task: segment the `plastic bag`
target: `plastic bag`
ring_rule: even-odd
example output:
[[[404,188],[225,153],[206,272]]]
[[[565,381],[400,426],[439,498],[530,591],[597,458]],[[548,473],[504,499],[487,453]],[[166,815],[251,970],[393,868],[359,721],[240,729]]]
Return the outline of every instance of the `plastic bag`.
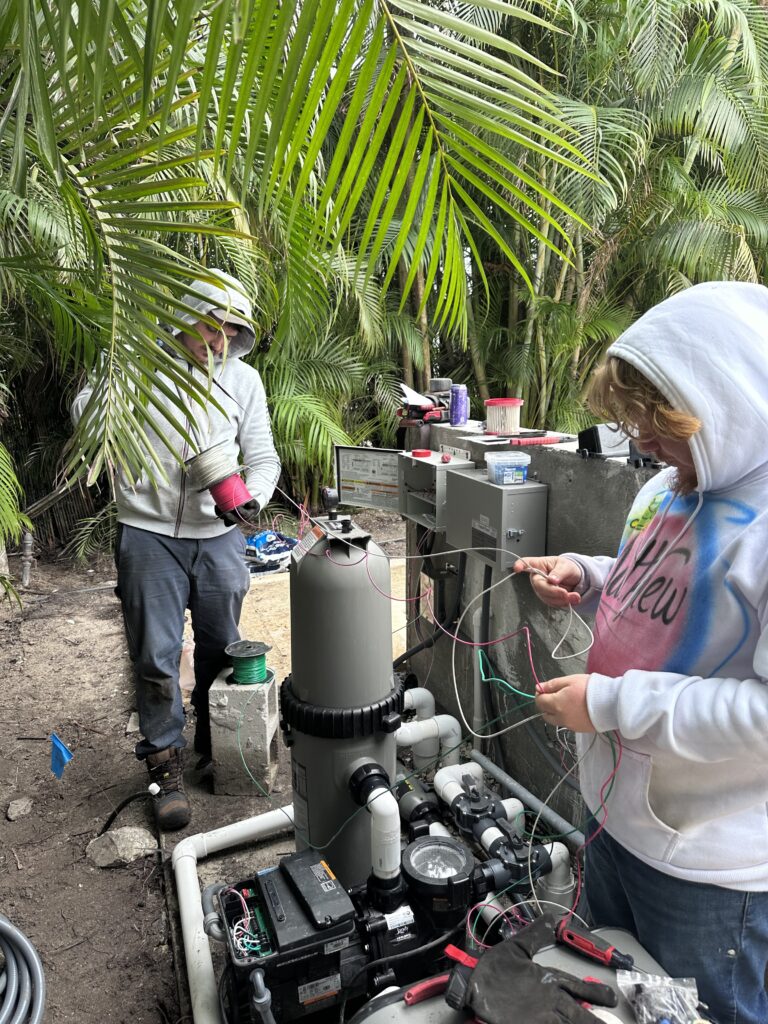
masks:
[[[617,983],[620,990],[630,1005],[639,1024],[660,1024],[664,1022],[671,1024],[697,1024],[701,1019],[697,1009],[699,1002],[696,981],[691,978],[674,978],[651,975],[636,971],[628,971],[618,970],[617,975]]]

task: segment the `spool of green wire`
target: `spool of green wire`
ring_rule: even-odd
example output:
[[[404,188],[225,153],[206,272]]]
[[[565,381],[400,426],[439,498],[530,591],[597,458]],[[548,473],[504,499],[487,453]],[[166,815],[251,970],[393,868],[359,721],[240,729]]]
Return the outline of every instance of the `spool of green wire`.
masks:
[[[264,643],[245,640],[239,640],[225,647],[225,653],[230,657],[233,667],[233,683],[240,685],[263,683],[267,681],[269,673],[266,664],[266,653],[272,648]]]

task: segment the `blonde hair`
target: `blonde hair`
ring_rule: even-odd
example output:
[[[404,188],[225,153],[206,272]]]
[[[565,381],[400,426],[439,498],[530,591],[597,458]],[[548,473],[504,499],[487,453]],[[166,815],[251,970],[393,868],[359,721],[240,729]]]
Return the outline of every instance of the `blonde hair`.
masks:
[[[702,426],[701,421],[693,415],[674,409],[658,389],[633,365],[615,356],[609,356],[593,375],[587,390],[587,403],[592,412],[601,419],[616,423],[621,431],[630,436],[636,433],[639,424],[647,425],[658,436],[678,440],[689,440]]]

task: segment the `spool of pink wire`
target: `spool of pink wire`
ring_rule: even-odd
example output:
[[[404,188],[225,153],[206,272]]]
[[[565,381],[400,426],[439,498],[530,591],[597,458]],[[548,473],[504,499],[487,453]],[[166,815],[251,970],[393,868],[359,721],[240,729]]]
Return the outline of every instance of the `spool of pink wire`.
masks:
[[[220,442],[187,460],[186,466],[191,486],[199,491],[208,490],[211,494],[216,505],[221,511],[230,511],[251,500],[252,496],[249,492],[240,474],[240,468],[231,452],[226,451],[228,442]]]

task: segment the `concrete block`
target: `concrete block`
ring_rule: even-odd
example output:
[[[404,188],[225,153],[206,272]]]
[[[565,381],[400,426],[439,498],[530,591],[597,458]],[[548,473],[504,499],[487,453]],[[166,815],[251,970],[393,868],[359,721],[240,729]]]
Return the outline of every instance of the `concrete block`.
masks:
[[[277,772],[278,764],[278,693],[274,672],[269,670],[265,683],[240,685],[228,682],[232,672],[228,668],[216,678],[209,691],[209,707],[211,728],[214,793],[230,795],[256,795],[270,793]]]

